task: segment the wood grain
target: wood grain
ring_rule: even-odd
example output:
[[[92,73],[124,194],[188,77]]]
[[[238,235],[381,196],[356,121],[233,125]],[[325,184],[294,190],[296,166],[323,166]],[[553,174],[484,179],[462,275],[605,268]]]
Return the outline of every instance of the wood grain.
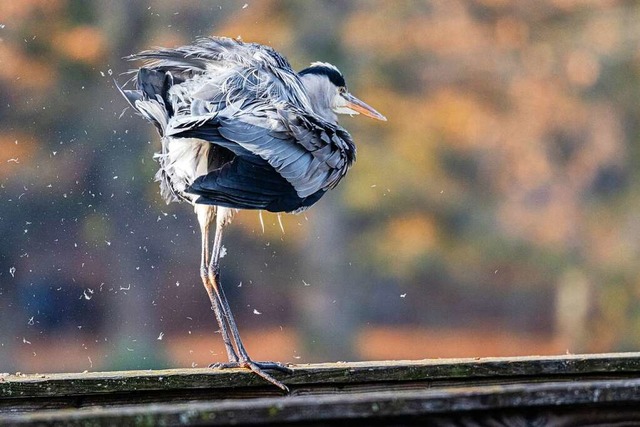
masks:
[[[283,396],[277,389],[244,370],[184,369],[153,371],[95,372],[68,374],[0,375],[0,422],[18,425],[48,424],[53,425],[180,425],[279,424],[283,423],[371,425],[419,425],[427,419],[435,425],[484,425],[578,425],[576,420],[583,419],[606,425],[640,421],[640,354],[636,353],[532,357],[333,363],[293,366],[293,375],[273,373],[291,388],[291,395]]]

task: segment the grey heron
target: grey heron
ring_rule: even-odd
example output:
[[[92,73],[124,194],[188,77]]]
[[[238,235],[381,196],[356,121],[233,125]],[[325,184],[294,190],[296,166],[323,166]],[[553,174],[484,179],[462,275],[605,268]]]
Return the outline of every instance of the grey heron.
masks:
[[[215,367],[245,367],[287,392],[287,387],[264,370],[289,371],[281,363],[253,361],[247,354],[220,281],[220,258],[223,229],[239,209],[255,209],[276,212],[299,212],[308,208],[339,183],[355,160],[356,148],[349,133],[337,123],[337,114],[361,114],[380,120],[387,120],[384,116],[348,92],[343,74],[332,64],[317,62],[299,72],[294,71],[288,61],[271,47],[222,37],[210,37],[197,40],[193,45],[144,51],[126,58],[143,61],[144,66],[134,71],[135,89],[121,91],[133,108],[156,127],[161,137],[161,151],[155,155],[160,167],[155,178],[160,182],[161,195],[167,202],[184,201],[193,205],[201,231],[201,278],[210,299],[229,360]],[[216,229],[210,251],[210,231],[213,224]]]

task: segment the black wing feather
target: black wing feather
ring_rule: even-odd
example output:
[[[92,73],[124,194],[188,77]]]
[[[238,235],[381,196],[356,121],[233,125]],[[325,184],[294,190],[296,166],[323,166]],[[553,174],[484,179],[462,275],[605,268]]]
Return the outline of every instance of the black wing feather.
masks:
[[[227,207],[245,209],[261,209],[273,212],[291,212],[310,206],[321,197],[324,191],[319,191],[316,195],[302,199],[298,195],[293,187],[268,164],[255,156],[245,157],[238,156],[218,170],[197,178],[188,190],[189,192],[200,196],[196,203],[207,204],[213,204]]]
[[[252,119],[253,123],[248,123],[237,117],[226,117],[221,113],[204,121],[194,117],[190,122],[181,121],[179,125],[170,125],[167,131],[168,136],[180,138],[200,138],[229,149],[239,156],[254,155],[264,160],[279,174],[292,185],[301,199],[309,196],[321,190],[325,191],[335,186],[351,164],[354,158],[354,149],[348,133],[338,134],[339,130],[335,127],[322,127],[308,118],[297,116],[296,123],[285,124],[280,120],[271,121],[271,129],[267,120],[281,117],[274,113],[272,117],[260,120]]]

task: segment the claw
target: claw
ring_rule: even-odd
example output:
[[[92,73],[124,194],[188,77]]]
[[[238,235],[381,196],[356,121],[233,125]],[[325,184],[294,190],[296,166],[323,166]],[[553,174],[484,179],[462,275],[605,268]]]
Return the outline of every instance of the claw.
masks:
[[[208,368],[215,369],[224,369],[239,368],[241,367],[239,363],[240,362],[216,362],[209,365],[208,364]]]

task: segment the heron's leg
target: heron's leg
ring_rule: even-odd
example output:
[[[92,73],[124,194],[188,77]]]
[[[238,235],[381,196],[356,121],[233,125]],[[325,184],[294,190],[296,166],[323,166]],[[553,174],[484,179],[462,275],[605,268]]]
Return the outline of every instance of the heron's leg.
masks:
[[[239,331],[222,287],[220,283],[220,265],[219,263],[222,245],[222,233],[225,226],[230,220],[233,211],[227,208],[218,207],[216,218],[216,227],[211,258],[208,271],[210,283],[213,285],[213,290],[221,303],[222,313],[228,323],[238,355],[237,363],[222,364],[218,364],[219,367],[246,367],[269,382],[288,392],[288,388],[282,383],[263,371],[263,369],[277,369],[290,373],[292,370],[278,363],[272,362],[261,363],[252,361],[249,357],[240,337]]]
[[[239,360],[238,356],[233,346],[231,337],[228,330],[227,324],[223,316],[221,304],[209,280],[208,272],[209,256],[209,232],[211,224],[215,216],[215,207],[206,205],[196,205],[195,209],[200,226],[202,239],[201,252],[201,261],[200,274],[206,291],[209,297],[223,339],[229,362],[236,362]]]

